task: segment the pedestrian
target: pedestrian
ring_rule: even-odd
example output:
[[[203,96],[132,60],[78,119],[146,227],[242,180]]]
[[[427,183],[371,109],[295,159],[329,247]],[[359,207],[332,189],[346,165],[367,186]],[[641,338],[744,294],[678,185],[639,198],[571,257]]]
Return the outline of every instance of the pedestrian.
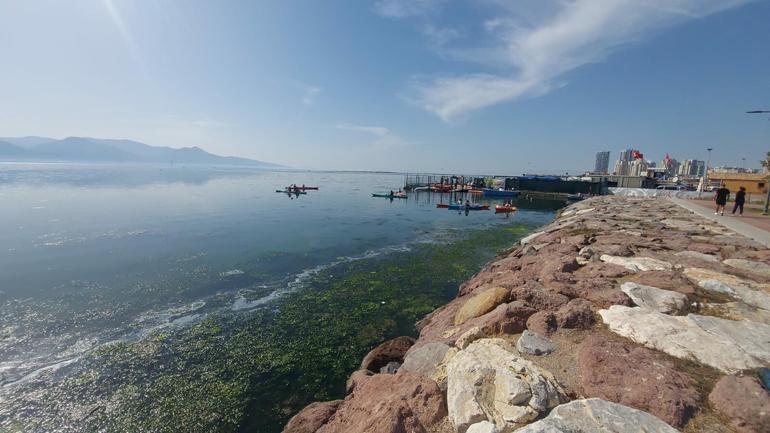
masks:
[[[737,216],[742,216],[745,202],[746,188],[741,186],[735,196],[734,203],[734,207],[732,213],[734,216],[737,210],[739,210],[739,215]]]
[[[724,209],[730,194],[730,191],[726,187],[724,182],[720,182],[720,187],[716,191],[715,196],[716,210],[715,215],[724,215]]]

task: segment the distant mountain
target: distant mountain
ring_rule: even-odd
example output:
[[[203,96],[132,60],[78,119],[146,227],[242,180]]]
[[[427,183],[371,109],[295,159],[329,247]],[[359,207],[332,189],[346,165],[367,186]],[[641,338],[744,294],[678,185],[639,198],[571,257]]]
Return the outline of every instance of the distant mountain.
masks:
[[[261,167],[280,167],[280,165],[244,158],[219,156],[207,152],[197,147],[191,147],[178,149],[154,146],[130,140],[102,139],[83,137],[70,137],[60,140],[42,137],[21,137],[19,138],[0,138],[0,160],[25,161],[97,162],[134,163],[172,163],[212,165],[227,165]]]

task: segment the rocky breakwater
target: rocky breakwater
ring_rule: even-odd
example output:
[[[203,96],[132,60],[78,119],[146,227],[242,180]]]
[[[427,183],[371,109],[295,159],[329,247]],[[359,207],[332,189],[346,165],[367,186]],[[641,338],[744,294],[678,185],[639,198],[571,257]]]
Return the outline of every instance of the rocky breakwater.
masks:
[[[283,433],[365,433],[650,432],[770,432],[770,383],[770,250],[662,199],[600,197],[567,207],[554,222],[529,236],[462,285],[456,298],[417,323],[418,338],[400,337],[375,347],[350,379],[345,399],[309,405],[288,423]]]

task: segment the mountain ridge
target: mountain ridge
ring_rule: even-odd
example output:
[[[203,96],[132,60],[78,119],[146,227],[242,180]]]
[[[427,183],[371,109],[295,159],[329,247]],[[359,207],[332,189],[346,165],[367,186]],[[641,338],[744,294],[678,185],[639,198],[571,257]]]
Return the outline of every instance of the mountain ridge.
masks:
[[[42,161],[73,162],[154,163],[181,163],[211,165],[226,165],[264,167],[282,167],[281,165],[258,160],[231,156],[222,156],[210,153],[196,146],[179,148],[149,145],[137,141],[125,139],[107,139],[73,136],[60,139],[32,136],[25,137],[0,137],[0,160],[7,161],[31,162]]]

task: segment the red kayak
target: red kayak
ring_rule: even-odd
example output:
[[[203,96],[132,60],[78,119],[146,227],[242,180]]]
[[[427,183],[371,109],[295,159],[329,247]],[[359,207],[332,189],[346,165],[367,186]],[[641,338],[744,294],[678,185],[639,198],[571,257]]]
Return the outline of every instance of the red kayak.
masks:
[[[440,203],[435,207],[440,208],[448,208],[449,206],[449,204]]]
[[[517,211],[517,207],[513,206],[496,205],[495,208],[495,213],[508,213]]]

